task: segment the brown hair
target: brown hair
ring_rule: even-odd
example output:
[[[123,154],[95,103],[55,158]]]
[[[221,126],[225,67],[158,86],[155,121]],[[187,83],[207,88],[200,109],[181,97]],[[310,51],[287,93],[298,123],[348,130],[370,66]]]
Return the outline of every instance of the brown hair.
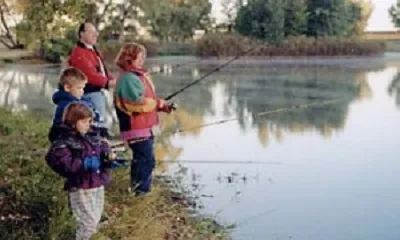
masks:
[[[94,117],[93,116],[93,114],[91,110],[85,104],[77,102],[73,102],[66,107],[63,114],[63,123],[72,127],[76,126],[76,123],[80,120],[81,120]]]
[[[81,82],[87,82],[87,78],[83,72],[76,68],[70,67],[68,67],[62,72],[60,77],[59,84],[61,86],[65,86],[66,84],[70,85],[74,85]]]
[[[146,54],[146,50],[144,46],[136,43],[125,43],[121,48],[115,60],[116,65],[120,68],[123,69],[131,65],[136,60],[139,53],[141,52],[145,54]]]

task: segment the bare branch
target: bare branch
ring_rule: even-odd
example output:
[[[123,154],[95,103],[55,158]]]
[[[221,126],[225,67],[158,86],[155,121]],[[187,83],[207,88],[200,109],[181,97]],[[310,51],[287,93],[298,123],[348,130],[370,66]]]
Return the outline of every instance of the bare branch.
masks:
[[[13,48],[17,45],[13,38],[12,34],[8,25],[5,18],[5,10],[6,12],[8,8],[5,2],[2,2],[4,3],[0,5],[0,22],[2,27],[4,28],[5,32],[4,36],[11,44],[11,48]],[[5,45],[3,40],[2,42],[6,47],[10,48],[9,45],[10,44]]]
[[[5,41],[9,39],[5,36],[0,36],[0,43],[2,44],[9,49],[14,49],[15,47],[15,46],[7,42],[8,41]]]

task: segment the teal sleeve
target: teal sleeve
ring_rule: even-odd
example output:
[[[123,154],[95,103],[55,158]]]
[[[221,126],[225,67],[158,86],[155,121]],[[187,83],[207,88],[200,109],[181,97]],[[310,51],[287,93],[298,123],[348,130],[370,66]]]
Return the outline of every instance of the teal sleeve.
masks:
[[[139,102],[137,103],[143,102],[144,98],[145,88],[144,90],[144,85],[137,76],[132,73],[123,73],[125,74],[121,75],[118,81],[115,92],[117,97],[118,97],[124,100],[134,102]]]

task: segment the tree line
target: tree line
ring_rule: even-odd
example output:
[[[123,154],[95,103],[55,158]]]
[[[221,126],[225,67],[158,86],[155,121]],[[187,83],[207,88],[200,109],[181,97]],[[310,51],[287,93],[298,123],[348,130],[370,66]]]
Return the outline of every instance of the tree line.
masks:
[[[373,9],[371,2],[368,0],[268,0],[248,0],[246,5],[241,5],[243,1],[235,0],[231,1],[236,1],[237,11],[236,18],[230,22],[235,30],[239,33],[246,36],[251,36],[272,43],[279,43],[285,38],[292,36],[298,36],[302,35],[314,37],[324,37],[328,36],[349,37],[362,34],[363,33]],[[224,0],[223,6],[229,6],[229,0]]]
[[[193,37],[195,29],[207,29],[211,27],[211,3],[207,0],[127,0],[123,1],[103,0],[90,0],[86,1],[78,0],[0,0],[0,43],[9,48],[18,48],[24,45],[39,42],[43,45],[52,39],[63,37],[72,28],[76,28],[77,24],[85,20],[93,22],[101,31],[102,40],[113,38],[123,41],[126,37],[138,35],[138,31],[142,28],[146,29],[153,37],[161,41],[184,41]]]

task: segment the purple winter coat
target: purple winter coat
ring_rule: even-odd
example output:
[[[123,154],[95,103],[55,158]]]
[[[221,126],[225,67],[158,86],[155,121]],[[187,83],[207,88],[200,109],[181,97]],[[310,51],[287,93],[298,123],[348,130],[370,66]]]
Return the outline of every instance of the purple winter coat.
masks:
[[[66,179],[64,189],[68,191],[74,189],[87,189],[96,188],[107,184],[110,180],[108,163],[104,162],[104,158],[110,153],[111,149],[105,142],[100,140],[100,138],[87,135],[84,136],[66,125],[60,125],[62,129],[60,137],[55,141],[52,144],[45,158],[47,163],[51,169]],[[100,157],[102,165],[98,171],[86,171],[84,168],[83,159],[90,156],[95,156]]]

